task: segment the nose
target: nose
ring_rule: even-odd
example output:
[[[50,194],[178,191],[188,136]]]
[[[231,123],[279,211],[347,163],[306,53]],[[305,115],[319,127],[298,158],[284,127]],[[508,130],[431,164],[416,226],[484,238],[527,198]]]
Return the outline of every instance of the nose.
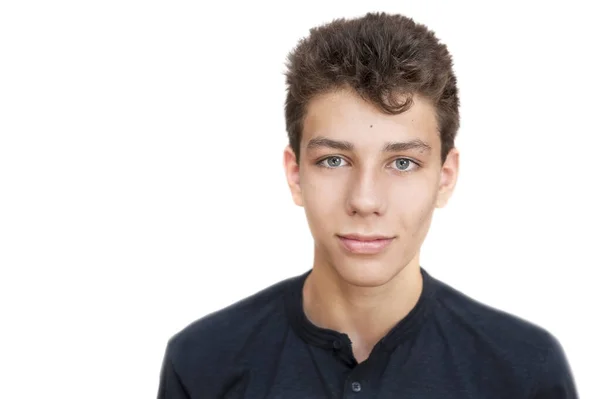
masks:
[[[385,203],[381,189],[383,188],[381,179],[377,180],[376,173],[365,171],[353,177],[349,189],[347,199],[347,211],[350,216],[356,215],[364,217],[371,215],[376,215],[380,216],[384,213]]]

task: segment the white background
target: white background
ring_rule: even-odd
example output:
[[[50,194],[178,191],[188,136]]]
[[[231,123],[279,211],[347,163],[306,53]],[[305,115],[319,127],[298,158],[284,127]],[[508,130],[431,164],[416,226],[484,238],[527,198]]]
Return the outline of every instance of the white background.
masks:
[[[0,396],[6,398],[155,398],[162,358],[167,340],[187,324],[280,280],[310,269],[313,243],[301,208],[293,206],[282,169],[282,151],[287,142],[283,116],[285,56],[310,27],[338,17],[354,17],[369,11],[401,12],[432,28],[453,53],[462,101],[462,125],[457,143],[463,157],[457,190],[448,207],[437,212],[422,254],[422,265],[433,275],[481,301],[533,321],[551,331],[564,345],[582,398],[598,398],[598,290],[600,202],[597,155],[600,150],[597,12],[587,2],[544,3],[387,1],[333,2],[232,2],[202,5],[198,2],[118,1],[4,1],[0,6],[0,330]]]

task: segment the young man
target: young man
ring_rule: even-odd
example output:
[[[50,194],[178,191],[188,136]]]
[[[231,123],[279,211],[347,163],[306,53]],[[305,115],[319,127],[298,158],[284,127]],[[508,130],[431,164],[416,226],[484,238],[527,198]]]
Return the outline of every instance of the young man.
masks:
[[[315,29],[290,53],[287,74],[288,92],[285,113],[290,145],[284,151],[284,166],[294,202],[304,208],[315,245],[313,269],[300,276],[289,279],[193,323],[169,340],[162,369],[158,397],[162,399],[199,398],[482,398],[577,398],[567,360],[558,341],[542,328],[477,302],[433,277],[420,267],[419,254],[435,209],[446,205],[459,175],[459,154],[453,143],[459,126],[459,101],[452,61],[446,47],[425,27],[403,16],[378,13],[351,20],[338,20]]]

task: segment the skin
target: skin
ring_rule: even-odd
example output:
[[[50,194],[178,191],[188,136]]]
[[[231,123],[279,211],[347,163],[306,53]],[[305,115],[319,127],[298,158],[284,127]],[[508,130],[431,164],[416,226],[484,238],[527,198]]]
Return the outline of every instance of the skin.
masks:
[[[314,239],[314,266],[303,288],[303,306],[308,319],[317,326],[346,333],[352,342],[353,353],[358,362],[366,360],[375,344],[414,307],[422,291],[422,280],[419,261],[420,250],[429,229],[434,210],[445,206],[453,191],[458,176],[459,154],[455,147],[441,165],[441,144],[433,105],[415,94],[412,108],[400,115],[387,115],[348,89],[319,95],[310,101],[304,123],[299,161],[289,146],[284,149],[284,165],[288,184],[295,204],[304,208],[311,233]],[[338,236],[352,233],[367,235],[377,234],[395,237],[382,253],[375,254],[353,254],[344,249]],[[389,151],[382,151],[386,144],[398,142],[420,143],[412,148],[393,148]],[[332,148],[328,139],[349,144],[353,148]]]

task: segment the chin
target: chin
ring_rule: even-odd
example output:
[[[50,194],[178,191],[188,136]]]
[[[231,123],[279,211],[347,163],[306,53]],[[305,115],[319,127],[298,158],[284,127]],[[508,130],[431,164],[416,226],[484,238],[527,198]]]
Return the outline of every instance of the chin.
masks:
[[[398,263],[393,263],[389,260],[363,257],[364,258],[347,259],[338,259],[337,262],[333,262],[333,267],[342,280],[351,285],[362,287],[378,287],[386,284],[396,276],[403,268],[402,262]]]

